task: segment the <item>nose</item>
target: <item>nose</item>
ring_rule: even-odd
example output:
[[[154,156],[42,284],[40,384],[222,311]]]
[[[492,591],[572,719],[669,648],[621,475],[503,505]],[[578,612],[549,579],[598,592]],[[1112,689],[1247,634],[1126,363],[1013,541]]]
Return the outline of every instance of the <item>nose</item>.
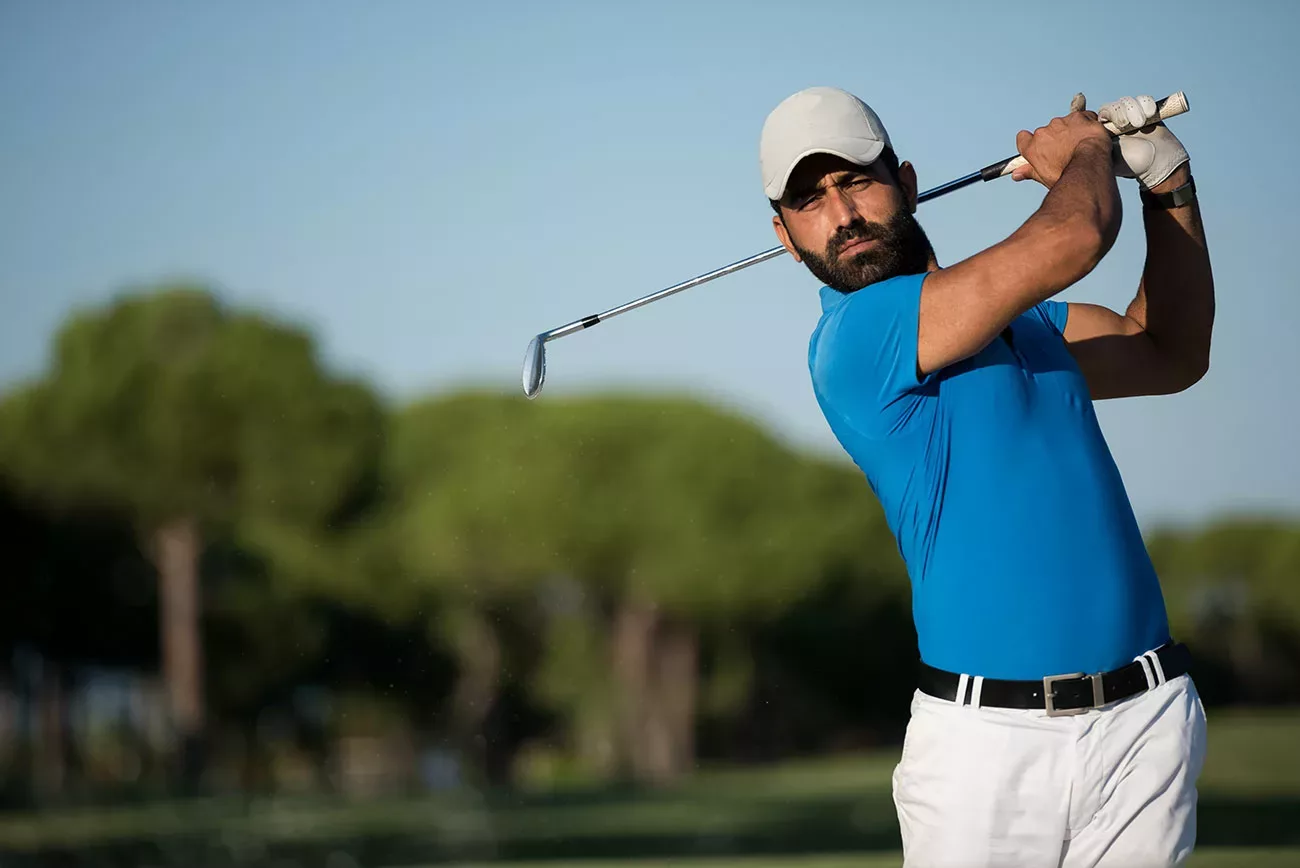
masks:
[[[831,186],[828,191],[827,200],[830,215],[837,226],[849,226],[858,216],[855,204],[851,196],[838,186]]]

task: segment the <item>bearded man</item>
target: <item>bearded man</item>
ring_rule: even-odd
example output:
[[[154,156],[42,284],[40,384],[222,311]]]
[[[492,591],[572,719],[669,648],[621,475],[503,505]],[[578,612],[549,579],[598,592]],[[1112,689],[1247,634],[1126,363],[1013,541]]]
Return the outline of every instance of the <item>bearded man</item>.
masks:
[[[907,866],[1162,866],[1183,864],[1195,844],[1197,782],[1205,750],[1205,714],[1188,670],[1190,653],[1170,635],[1163,596],[1121,478],[1093,412],[1096,399],[1176,393],[1195,384],[1208,368],[1214,301],[1212,274],[1186,149],[1162,123],[1150,96],[1123,98],[1092,113],[1078,96],[1069,113],[1015,139],[1028,164],[1013,175],[1047,190],[1037,210],[1003,241],[943,268],[916,218],[917,180],[912,165],[898,160],[882,121],[865,102],[840,89],[817,87],[790,96],[767,117],[760,141],[760,166],[777,238],[821,283],[822,314],[811,338],[808,359],[815,396],[832,431],[865,476],[881,503],[909,574],[921,674],[893,787]],[[1117,175],[1139,183],[1147,253],[1135,296],[1125,312],[1053,299],[1093,270],[1114,244],[1122,221]],[[1129,134],[1112,138],[1102,120]]]

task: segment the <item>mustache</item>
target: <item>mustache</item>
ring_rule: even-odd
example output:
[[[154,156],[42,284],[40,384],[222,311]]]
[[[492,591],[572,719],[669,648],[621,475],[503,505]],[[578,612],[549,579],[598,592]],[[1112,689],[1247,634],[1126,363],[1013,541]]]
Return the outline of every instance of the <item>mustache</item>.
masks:
[[[888,236],[888,229],[882,223],[869,223],[859,218],[846,226],[841,227],[837,230],[828,243],[827,248],[828,255],[835,256],[844,248],[853,243],[860,241],[873,241]]]

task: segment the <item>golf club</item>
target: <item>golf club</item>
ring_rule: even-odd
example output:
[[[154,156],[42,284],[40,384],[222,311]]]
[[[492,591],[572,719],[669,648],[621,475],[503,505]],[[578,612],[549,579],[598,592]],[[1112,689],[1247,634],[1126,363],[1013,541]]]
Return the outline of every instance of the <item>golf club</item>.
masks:
[[[661,299],[774,258],[787,252],[782,245],[768,250],[634,300],[604,312],[588,316],[535,336],[528,344],[522,375],[524,393],[530,399],[535,398],[542,388],[545,377],[547,342],[583,330],[621,314]],[[1014,155],[919,194],[917,200],[919,204],[978,182],[987,182],[1010,174],[1026,162],[1023,156]],[[1159,118],[1163,121],[1189,111],[1189,105],[1184,93],[1180,91],[1156,102]],[[1104,124],[1113,136],[1119,134],[1117,128],[1108,122]]]

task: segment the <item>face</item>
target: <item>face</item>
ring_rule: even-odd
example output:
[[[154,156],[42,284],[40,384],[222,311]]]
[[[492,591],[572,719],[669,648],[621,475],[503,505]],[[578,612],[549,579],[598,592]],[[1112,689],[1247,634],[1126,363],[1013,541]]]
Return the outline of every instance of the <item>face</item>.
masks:
[[[916,193],[915,174],[910,165],[903,162],[896,179],[882,160],[864,168],[832,155],[814,155],[800,162],[788,183],[779,218],[774,218],[774,227],[784,246],[823,283],[842,292],[851,292],[897,275],[923,273],[933,260],[933,249],[913,215]]]

